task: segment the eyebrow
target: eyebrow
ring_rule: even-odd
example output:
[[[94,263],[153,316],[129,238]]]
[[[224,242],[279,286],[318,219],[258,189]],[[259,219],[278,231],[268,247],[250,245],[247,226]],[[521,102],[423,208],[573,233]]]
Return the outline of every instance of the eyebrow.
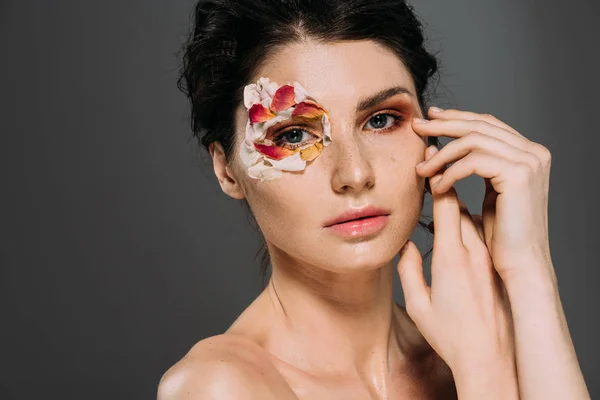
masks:
[[[373,95],[366,98],[360,100],[355,110],[357,113],[373,107],[391,97],[398,94],[407,94],[414,97],[413,93],[406,88],[401,86],[395,86],[390,88],[384,89],[378,92]]]

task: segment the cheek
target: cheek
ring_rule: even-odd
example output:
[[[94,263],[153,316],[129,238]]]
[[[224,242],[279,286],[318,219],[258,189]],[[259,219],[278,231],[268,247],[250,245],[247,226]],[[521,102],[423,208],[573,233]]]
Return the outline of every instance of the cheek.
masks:
[[[401,136],[389,137],[378,141],[376,150],[379,154],[374,160],[376,171],[376,183],[380,183],[387,195],[393,198],[409,200],[415,196],[420,196],[424,189],[425,179],[416,173],[415,166],[424,159],[424,154],[425,146],[421,138],[413,133],[407,132]]]
[[[267,241],[274,243],[276,246],[285,248],[287,243],[303,231],[307,229],[310,219],[311,205],[315,204],[310,190],[305,190],[299,179],[289,173],[284,172],[282,177],[270,181],[260,182],[248,182],[249,188],[247,198],[260,228]]]

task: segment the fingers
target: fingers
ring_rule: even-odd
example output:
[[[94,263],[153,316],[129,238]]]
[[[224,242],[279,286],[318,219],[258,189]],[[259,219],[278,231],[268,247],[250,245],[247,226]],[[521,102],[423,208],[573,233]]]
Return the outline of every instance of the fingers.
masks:
[[[527,152],[522,150],[503,141],[478,132],[473,131],[460,138],[452,141],[447,144],[433,157],[424,164],[419,166],[418,170],[420,175],[426,176],[444,165],[455,162],[474,152],[482,153],[510,161],[513,163],[526,162],[532,156]]]
[[[399,276],[404,294],[406,310],[415,323],[418,324],[417,320],[424,315],[431,303],[430,296],[430,289],[424,277],[422,258],[418,249],[412,241],[408,240],[400,253],[400,259],[397,266]]]
[[[514,135],[520,137],[524,137],[520,133],[513,128],[507,124],[491,115],[487,114],[480,114],[472,112],[452,109],[443,110],[440,112],[434,112],[431,108],[428,111],[429,118],[449,119],[481,120],[510,132]]]
[[[462,245],[462,238],[460,209],[455,190],[453,187],[442,193],[437,193],[432,189],[433,205],[433,218],[435,226],[434,245],[434,249],[446,243],[451,247]],[[430,178],[430,183],[433,187],[441,178],[443,173],[447,167],[443,167]],[[426,160],[427,160],[438,151],[435,146],[429,146],[426,151]]]
[[[481,215],[474,214],[472,217],[473,220],[477,229],[481,241],[485,243],[485,234],[483,226],[483,219]]]
[[[474,219],[469,212],[467,207],[461,200],[457,198],[460,207],[461,219],[461,235],[464,246],[469,250],[481,248],[484,242],[479,233]]]
[[[495,190],[489,178],[484,178],[486,189],[484,200],[482,207],[482,219],[483,223],[484,235],[488,248],[491,248],[491,244],[493,237],[494,224],[496,211],[496,201],[498,194]]]
[[[434,236],[434,248],[441,246],[441,243],[448,243],[448,246],[455,246],[459,244],[463,245],[467,250],[474,250],[480,248],[484,243],[479,234],[476,226],[467,207],[458,197],[455,189],[453,187],[440,194],[433,191],[433,217],[436,228],[436,232]],[[431,178],[431,183],[434,184],[439,181],[447,167],[443,167],[434,174]],[[431,151],[438,150],[432,145],[426,152],[426,159],[432,157]]]

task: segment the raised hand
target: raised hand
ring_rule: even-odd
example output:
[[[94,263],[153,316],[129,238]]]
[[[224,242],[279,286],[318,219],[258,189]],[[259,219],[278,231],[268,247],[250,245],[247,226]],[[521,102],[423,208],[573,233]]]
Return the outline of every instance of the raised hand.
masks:
[[[512,330],[510,309],[505,298],[501,279],[495,271],[489,252],[469,212],[459,200],[453,187],[449,186],[443,193],[433,192],[433,213],[435,232],[431,268],[432,282],[429,288],[424,278],[422,257],[414,243],[409,240],[401,252],[398,270],[404,293],[407,312],[427,341],[452,370],[458,394],[460,399],[515,399],[519,397],[514,355],[514,338]],[[441,178],[445,167],[432,176],[431,183],[435,185]],[[430,159],[430,152],[426,151],[426,159]],[[437,150],[434,146],[430,146],[427,150]]]
[[[486,192],[483,204],[483,224],[484,240],[491,256],[493,266],[502,279],[510,303],[518,376],[519,394],[522,400],[551,398],[586,399],[590,398],[571,337],[558,291],[558,284],[550,252],[548,230],[548,197],[551,155],[547,148],[526,138],[514,129],[491,115],[455,110],[435,111],[432,107],[429,111],[430,121],[414,119],[412,126],[416,134],[424,136],[446,136],[456,138],[445,146],[439,153],[417,168],[417,174],[426,177],[436,177],[441,173],[438,185],[431,186],[434,198],[450,192],[454,182],[475,173],[485,179]],[[444,235],[435,221],[435,236]],[[454,164],[446,170],[448,163]]]
[[[429,110],[430,121],[415,119],[412,125],[415,133],[425,136],[447,136],[457,139],[448,143],[432,158],[416,169],[420,176],[429,177],[448,164],[453,163],[443,174],[438,186],[431,188],[436,193],[444,193],[457,181],[474,174],[484,177],[486,184],[486,192],[483,203],[482,212],[485,240],[497,272],[504,279],[523,266],[523,260],[544,259],[551,265],[548,230],[548,195],[551,155],[547,148],[526,138],[514,129],[490,115],[456,110],[444,110],[435,112],[433,108]],[[538,271],[554,277],[554,271]]]

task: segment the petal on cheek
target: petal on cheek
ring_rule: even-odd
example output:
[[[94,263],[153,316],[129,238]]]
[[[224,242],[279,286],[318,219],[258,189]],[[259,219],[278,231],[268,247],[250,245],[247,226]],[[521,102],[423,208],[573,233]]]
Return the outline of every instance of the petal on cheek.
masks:
[[[274,112],[278,112],[286,109],[294,105],[295,103],[294,87],[289,85],[282,85],[277,91],[274,96],[271,104],[271,108]]]
[[[280,147],[281,146],[269,146],[257,143],[253,144],[257,150],[262,154],[272,159],[276,160],[280,160],[284,158],[292,155],[298,151],[296,151]]]
[[[314,145],[300,151],[300,155],[301,159],[307,161],[311,161],[315,159],[321,152],[322,148],[323,150],[323,145],[320,141],[314,144]]]
[[[277,115],[261,104],[255,104],[248,110],[250,120],[252,124],[266,121],[276,116]]]
[[[297,152],[291,156],[278,161],[279,160],[264,160],[270,163],[275,169],[289,171],[299,171],[304,170],[306,166],[306,162],[300,158],[300,154],[301,153]]]

